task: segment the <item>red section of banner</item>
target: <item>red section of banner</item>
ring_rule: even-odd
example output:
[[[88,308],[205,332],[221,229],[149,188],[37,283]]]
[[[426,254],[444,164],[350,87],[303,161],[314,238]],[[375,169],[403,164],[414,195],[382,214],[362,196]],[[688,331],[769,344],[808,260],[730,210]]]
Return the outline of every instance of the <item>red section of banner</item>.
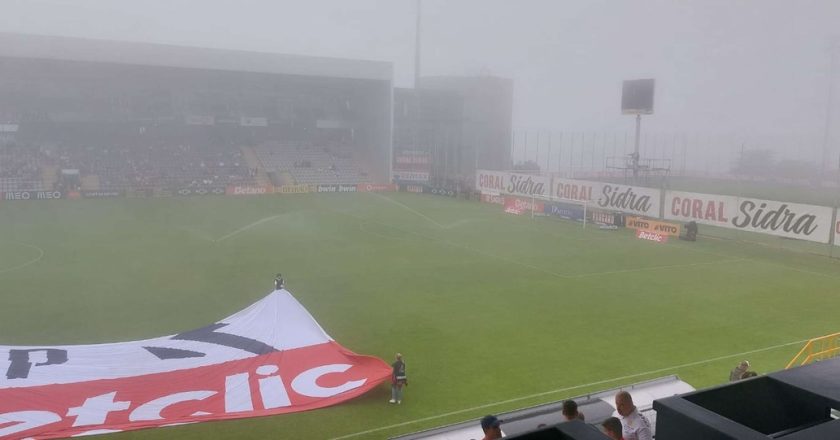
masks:
[[[652,241],[659,243],[667,243],[668,239],[668,235],[658,233],[648,232],[642,229],[636,230],[636,237],[640,239]]]
[[[203,367],[118,379],[98,380],[68,384],[0,389],[0,438],[6,439],[30,437],[39,439],[60,438],[93,431],[114,432],[182,423],[241,418],[297,412],[330,406],[363,394],[390,377],[391,367],[380,359],[353,354],[333,341],[303,348],[282,351]]]

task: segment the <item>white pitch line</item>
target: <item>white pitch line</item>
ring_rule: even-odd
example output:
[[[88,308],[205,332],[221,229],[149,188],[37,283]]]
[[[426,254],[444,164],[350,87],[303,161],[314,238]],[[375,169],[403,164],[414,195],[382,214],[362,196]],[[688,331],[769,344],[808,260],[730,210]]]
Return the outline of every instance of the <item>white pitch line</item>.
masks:
[[[29,244],[23,243],[17,243],[17,244],[37,250],[40,253],[37,257],[24,263],[8,268],[0,269],[0,274],[14,271],[28,266],[36,263],[44,257],[45,253],[43,249],[37,246]]]
[[[236,235],[249,229],[259,225],[266,222],[271,221],[282,216],[280,215],[274,215],[276,216],[267,217],[256,221],[240,228],[221,237],[212,241],[216,242],[220,242]]]
[[[533,270],[556,277],[565,279],[580,278],[592,276],[617,274],[687,267],[742,261],[743,258],[709,262],[690,263],[679,265],[655,266],[643,268],[638,268],[581,274],[564,274],[555,272],[533,265],[504,257],[491,253],[478,250],[468,246],[427,236],[416,232],[403,229],[375,220],[368,219],[341,211],[334,211],[360,220],[378,224],[403,232],[417,236],[430,241],[439,243],[445,246],[459,248],[472,253],[499,260],[508,263]],[[385,237],[390,239],[403,240],[396,237]]]
[[[396,205],[399,206],[408,211],[415,214],[441,228],[446,228],[446,226],[439,223],[433,219],[410,207],[404,204],[383,195],[375,192],[371,192],[368,194],[372,194]]]
[[[624,273],[630,273],[665,269],[678,268],[682,268],[698,266],[737,262],[746,260],[743,258],[735,258],[737,259],[722,260],[707,262],[702,262],[674,265],[656,266],[619,270],[599,272],[570,275],[566,275],[567,277],[576,278]]]
[[[446,413],[386,426],[371,429],[333,438],[330,440],[339,440],[356,437],[377,432],[401,427],[423,422],[484,409],[558,393],[635,378],[710,363],[718,361],[776,349],[807,342],[808,339],[785,343],[739,353],[726,355],[699,361],[692,362],[609,379],[602,380],[585,384],[562,388],[486,404],[470,408],[458,410]]]

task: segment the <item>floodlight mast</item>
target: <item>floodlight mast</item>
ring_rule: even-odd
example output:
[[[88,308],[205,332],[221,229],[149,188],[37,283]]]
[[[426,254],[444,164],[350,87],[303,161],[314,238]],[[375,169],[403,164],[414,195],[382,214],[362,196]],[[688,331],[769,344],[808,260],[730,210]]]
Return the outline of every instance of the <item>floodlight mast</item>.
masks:
[[[634,181],[634,183],[638,183],[637,182],[639,171],[640,145],[641,118],[641,113],[637,113],[636,116],[635,132],[634,151],[631,162],[632,169]]]

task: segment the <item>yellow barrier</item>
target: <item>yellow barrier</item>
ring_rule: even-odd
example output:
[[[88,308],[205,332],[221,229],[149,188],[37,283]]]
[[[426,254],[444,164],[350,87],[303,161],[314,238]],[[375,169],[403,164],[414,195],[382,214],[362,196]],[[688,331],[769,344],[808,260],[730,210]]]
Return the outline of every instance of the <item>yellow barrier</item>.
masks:
[[[788,369],[797,366],[805,365],[812,362],[831,358],[840,355],[840,333],[836,333],[809,340],[806,344],[800,351],[789,363],[784,369]]]

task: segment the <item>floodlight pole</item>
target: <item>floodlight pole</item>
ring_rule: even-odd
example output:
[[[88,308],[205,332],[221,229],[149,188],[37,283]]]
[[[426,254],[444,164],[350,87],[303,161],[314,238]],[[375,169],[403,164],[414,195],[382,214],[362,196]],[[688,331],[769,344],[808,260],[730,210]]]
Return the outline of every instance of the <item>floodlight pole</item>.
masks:
[[[421,0],[416,0],[416,19],[414,56],[415,54],[414,71],[414,84],[415,90],[419,85],[419,81],[421,70],[421,20],[422,11],[421,6]]]
[[[631,163],[633,172],[634,182],[635,184],[638,177],[639,162],[640,154],[640,141],[641,119],[641,114],[636,114],[635,138],[634,147],[634,151]]]
[[[837,54],[840,49],[840,38],[835,38],[830,44],[829,48],[830,54],[830,65],[828,77],[828,84],[827,101],[826,116],[823,137],[823,146],[820,178],[824,180],[829,154],[829,147],[831,135],[831,127],[833,107],[833,102],[835,75],[835,70],[837,62]]]

